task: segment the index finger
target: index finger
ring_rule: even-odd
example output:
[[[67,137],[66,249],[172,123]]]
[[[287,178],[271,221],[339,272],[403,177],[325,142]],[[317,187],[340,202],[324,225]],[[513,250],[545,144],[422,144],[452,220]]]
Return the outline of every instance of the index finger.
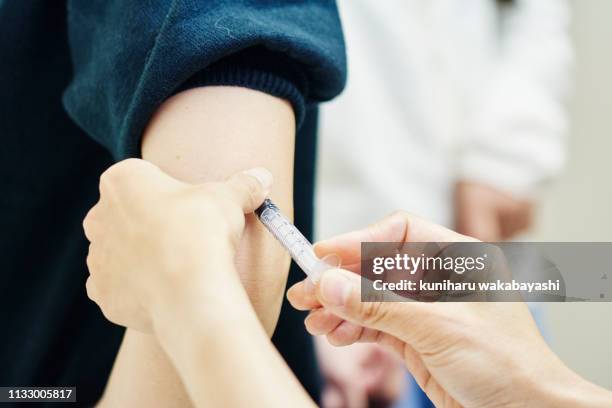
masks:
[[[290,303],[295,309],[303,311],[311,310],[322,306],[317,298],[314,285],[309,279],[306,279],[293,285],[287,292],[287,298]]]
[[[343,264],[355,264],[361,262],[361,242],[395,242],[399,243],[412,242],[442,242],[475,241],[475,239],[462,235],[439,225],[402,211],[398,211],[363,229],[343,234],[317,243],[314,248],[317,256],[322,257],[329,254],[335,253],[341,258]]]
[[[314,247],[316,255],[320,257],[335,253],[341,258],[343,264],[355,264],[360,262],[361,258],[361,242],[404,242],[408,226],[407,217],[400,213],[395,213],[363,229],[350,232],[316,243]]]

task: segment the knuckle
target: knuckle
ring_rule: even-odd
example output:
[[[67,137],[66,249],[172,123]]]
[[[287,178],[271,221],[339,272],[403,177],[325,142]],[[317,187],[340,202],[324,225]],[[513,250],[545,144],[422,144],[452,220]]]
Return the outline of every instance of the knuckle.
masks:
[[[113,177],[111,172],[110,169],[105,170],[100,176],[99,183],[99,188],[100,192],[102,195],[108,190],[112,183],[112,177]]]
[[[92,267],[91,254],[92,253],[88,253],[88,255],[86,257],[86,264],[89,271],[91,272]]]
[[[144,165],[149,162],[147,162],[144,160],[139,159],[135,158],[128,158],[119,162],[118,161],[118,165],[127,166],[127,167]]]
[[[91,235],[95,218],[96,208],[98,206],[93,206],[88,212],[83,220],[82,225],[84,231],[86,236],[89,238]]]
[[[99,269],[100,265],[101,264],[97,246],[90,243],[88,249],[85,261],[88,269],[91,276],[94,276],[95,272]]]
[[[93,260],[93,256],[91,250],[90,250],[86,258],[86,263],[87,267],[91,274],[92,273],[93,273],[95,269],[95,264]]]
[[[380,323],[385,321],[388,317],[388,310],[385,306],[383,302],[377,301],[372,302],[361,302],[360,305],[359,315],[360,315],[362,321],[369,325],[375,326]]]
[[[82,223],[82,227],[85,235],[88,240],[90,239],[91,234],[91,228],[90,224],[91,222],[91,218],[88,216],[86,216],[83,221]]]
[[[129,158],[116,163],[108,169],[114,174],[120,174],[125,173],[127,174],[133,171],[140,169],[144,169],[148,167],[147,164],[149,164],[147,161],[139,159],[133,158]]]
[[[111,196],[111,194],[116,188],[121,176],[119,175],[115,166],[111,167],[102,173],[100,177],[99,184],[99,190],[101,198],[104,197]]]
[[[100,179],[102,180],[106,180],[111,179],[115,177],[116,173],[120,172],[123,166],[124,162],[122,161],[114,164],[109,167],[101,174]]]
[[[97,297],[97,294],[96,287],[94,279],[90,276],[86,281],[86,291],[88,296],[92,301],[96,301]]]
[[[100,185],[101,189],[113,184],[140,169],[145,169],[153,165],[143,160],[132,158],[130,158],[116,163],[105,170],[100,176]]]

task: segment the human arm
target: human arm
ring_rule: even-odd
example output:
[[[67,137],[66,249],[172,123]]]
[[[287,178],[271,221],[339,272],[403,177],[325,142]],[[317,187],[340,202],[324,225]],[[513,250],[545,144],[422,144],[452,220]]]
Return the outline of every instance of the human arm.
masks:
[[[502,190],[488,183],[468,180],[461,180],[455,183],[453,196],[455,225],[455,229],[460,233],[475,237],[486,242],[497,242],[509,239],[520,233],[528,230],[532,225],[535,209],[535,203],[532,198],[524,197]]]
[[[314,403],[309,397],[271,342],[267,334],[252,309],[249,299],[241,286],[234,285],[220,294],[216,291],[207,295],[204,290],[194,294],[196,304],[181,303],[178,308],[169,308],[168,318],[160,326],[159,340],[177,369],[196,407],[234,407],[315,407]],[[210,317],[210,308],[223,311]],[[200,301],[208,295],[211,300],[205,305]],[[210,281],[204,283],[210,289]]]
[[[312,310],[306,321],[306,328],[314,335],[325,335],[335,344],[344,345],[360,342],[376,342],[396,351],[404,360],[406,367],[436,406],[519,406],[552,407],[562,406],[599,407],[609,406],[612,401],[612,393],[587,382],[565,366],[548,347],[540,335],[525,304],[520,302],[486,303],[362,302],[360,297],[361,279],[356,273],[337,269],[325,272],[315,287],[299,283],[290,289],[287,296],[293,305],[302,310]],[[404,213],[398,213],[368,228],[336,237],[316,245],[318,254],[336,253],[349,265],[359,265],[361,242],[461,242],[469,238]]]
[[[292,198],[295,121],[291,106],[285,101],[257,91],[235,87],[207,87],[193,89],[182,93],[168,100],[153,118],[144,135],[142,148],[143,158],[157,165],[170,176],[191,183],[222,180],[235,172],[252,167],[266,167],[273,174],[275,182],[270,196],[286,214],[293,214]],[[275,326],[284,290],[289,263],[289,258],[282,248],[251,213],[247,217],[245,230],[236,258],[236,264],[244,285],[263,324],[270,336]]]
[[[334,97],[343,87],[345,76],[343,39],[334,2],[327,0],[301,0],[277,3],[241,0],[206,2],[158,0],[145,3],[114,1],[81,2],[68,0],[68,36],[73,65],[73,75],[64,94],[63,103],[68,113],[87,135],[105,147],[115,160],[142,156],[147,147],[140,141],[155,128],[150,125],[152,118],[175,95],[174,99],[189,92],[180,90],[203,86],[230,85],[243,89],[251,88],[290,102],[295,112],[295,126],[305,115],[305,107]],[[204,116],[218,126],[225,125],[228,131],[212,135],[199,119],[203,112],[193,111],[195,118],[183,116],[180,131],[191,125],[189,133],[195,145],[179,147],[196,155],[198,167],[192,168],[198,176],[223,175],[223,164],[236,164],[234,157],[246,157],[250,160],[278,160],[280,156],[291,164],[291,156],[272,149],[262,152],[267,143],[282,148],[284,143],[293,143],[293,133],[276,140],[260,139],[258,121],[270,116],[241,115],[242,102],[234,100],[225,113],[218,111],[219,117]],[[107,389],[123,389],[115,405],[165,406],[175,403],[162,398],[168,391],[167,383],[150,377],[149,372],[160,372],[162,376],[171,376],[164,363],[158,371],[150,367],[139,372],[130,364],[124,376],[115,369]],[[244,146],[258,145],[258,149],[239,152],[240,144],[231,145],[229,141],[236,142],[237,123],[243,132]],[[166,147],[174,140],[189,141],[176,129],[165,130]],[[244,249],[256,253],[265,246],[253,239],[251,247]],[[224,150],[208,150],[208,144],[218,148],[221,138],[234,135],[224,141]],[[143,351],[143,346],[120,351],[122,355]],[[149,351],[163,359],[163,354],[158,347],[147,347]],[[292,177],[290,167],[283,170],[281,177]],[[153,356],[135,361],[159,361]],[[281,196],[276,199],[290,213]],[[285,257],[273,266],[282,268]],[[140,397],[151,395],[149,401],[141,402]],[[265,129],[264,136],[278,136]],[[274,256],[261,253],[272,263]],[[204,145],[205,152],[196,151]],[[97,373],[100,378],[108,373]]]
[[[143,158],[157,164],[166,173],[187,182],[202,182],[222,179],[239,170],[262,165],[271,170],[276,181],[270,195],[287,214],[292,214],[291,199],[293,166],[294,116],[290,106],[283,100],[249,89],[230,87],[209,87],[189,90],[176,95],[164,104],[153,118],[144,135],[142,148]],[[175,404],[179,401],[186,401],[181,383],[162,349],[153,336],[136,333],[128,330],[118,356],[140,364],[126,364],[117,359],[104,395],[102,406],[118,403],[140,405],[148,403],[157,406]],[[276,323],[286,280],[289,258],[252,215],[247,217],[245,231],[236,258],[236,265],[257,312],[270,336]]]
[[[104,173],[100,183],[101,199],[89,212],[84,222],[85,233],[90,242],[88,261],[90,276],[87,281],[88,296],[97,303],[107,318],[115,323],[154,334],[178,370],[195,406],[242,406],[280,407],[292,400],[291,406],[313,406],[312,402],[270,342],[269,336],[256,315],[234,261],[246,223],[244,213],[252,213],[269,193],[271,174],[263,169],[254,169],[234,175],[224,183],[187,184],[171,178],[157,167],[145,161],[132,159],[117,164]],[[116,400],[123,406],[134,402]],[[124,355],[134,361],[135,353]],[[155,377],[155,371],[143,373]],[[177,401],[169,401],[174,407]]]
[[[479,84],[468,91],[471,96],[463,126],[464,143],[458,155],[456,176],[458,181],[455,191],[455,226],[459,232],[489,241],[507,239],[527,229],[532,223],[532,213],[542,187],[559,173],[565,160],[567,122],[565,101],[570,85],[570,76],[573,54],[569,30],[570,6],[566,0],[516,0],[499,7],[498,30],[499,38],[491,66]]]

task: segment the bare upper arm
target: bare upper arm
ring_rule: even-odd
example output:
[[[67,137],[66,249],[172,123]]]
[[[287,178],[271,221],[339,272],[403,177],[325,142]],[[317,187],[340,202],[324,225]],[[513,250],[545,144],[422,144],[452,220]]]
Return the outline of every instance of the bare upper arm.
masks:
[[[292,193],[295,134],[295,121],[292,108],[287,101],[253,90],[236,87],[206,87],[188,90],[169,99],[158,111],[151,121],[144,135],[142,146],[143,158],[157,164],[160,168],[176,178],[195,183],[223,179],[238,171],[258,166],[266,167],[274,174],[274,183],[271,195],[286,213],[292,214]],[[290,259],[285,255],[280,246],[253,216],[249,216],[245,233],[237,261],[238,267],[256,310],[262,301],[267,307],[272,299],[280,306]],[[276,321],[265,316],[264,326],[271,333]],[[270,286],[277,287],[276,293],[270,290]]]
[[[244,88],[215,86],[188,90],[180,93],[167,100],[154,115],[143,136],[142,156],[176,178],[193,183],[221,180],[238,171],[258,166],[266,167],[273,173],[275,181],[270,195],[287,214],[292,214],[292,194],[295,130],[294,112],[288,102],[261,92]],[[101,405],[115,406],[119,403],[124,406],[168,406],[187,405],[189,401],[176,372],[153,336],[134,333],[128,330],[116,361]],[[273,332],[280,309],[289,265],[289,257],[252,215],[248,216],[245,232],[237,258],[238,269],[255,309],[269,334]],[[275,311],[263,313],[263,309]]]

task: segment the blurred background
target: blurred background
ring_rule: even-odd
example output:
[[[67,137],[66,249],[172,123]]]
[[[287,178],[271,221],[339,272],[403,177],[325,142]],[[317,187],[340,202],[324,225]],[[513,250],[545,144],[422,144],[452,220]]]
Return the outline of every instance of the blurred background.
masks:
[[[574,92],[569,104],[570,126],[569,154],[567,163],[558,180],[545,195],[536,219],[535,238],[542,241],[612,241],[612,160],[610,156],[612,149],[612,47],[609,41],[612,37],[612,26],[609,21],[612,14],[612,2],[608,0],[573,0],[571,4],[573,13],[572,34],[576,55]],[[573,304],[546,304],[545,313],[553,349],[570,367],[588,379],[612,390],[612,303]]]
[[[316,237],[320,239],[367,225],[399,207],[486,241],[517,240],[538,241],[612,241],[612,86],[612,24],[612,0],[446,0],[426,1],[389,0],[384,3],[362,0],[338,0],[350,58],[348,87],[341,97],[323,107],[319,150]],[[567,365],[590,381],[612,390],[612,303],[537,304],[534,313],[553,349]],[[320,361],[328,385],[323,400],[323,407],[362,407],[346,395],[359,395],[360,378],[369,375],[363,367],[385,366],[384,373],[400,372],[386,356],[367,349],[325,351],[327,342],[318,342]],[[429,407],[412,384],[398,401],[397,407]],[[396,395],[383,384],[399,384],[397,376],[378,373],[375,388],[382,394]]]

